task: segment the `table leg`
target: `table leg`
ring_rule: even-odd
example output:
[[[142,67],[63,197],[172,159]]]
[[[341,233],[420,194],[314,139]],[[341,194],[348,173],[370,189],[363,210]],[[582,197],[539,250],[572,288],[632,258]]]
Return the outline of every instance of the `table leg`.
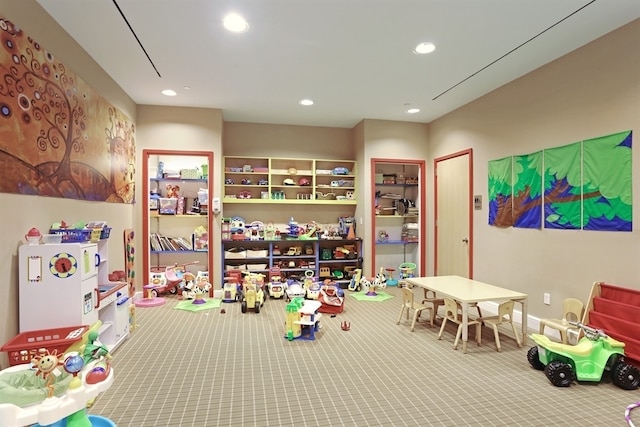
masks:
[[[523,299],[519,301],[521,303],[522,319],[522,340],[523,346],[526,346],[527,342],[528,328],[528,316],[527,303],[527,299]]]
[[[462,314],[462,345],[463,353],[467,353],[468,330],[468,316],[469,304],[465,302],[461,304]]]

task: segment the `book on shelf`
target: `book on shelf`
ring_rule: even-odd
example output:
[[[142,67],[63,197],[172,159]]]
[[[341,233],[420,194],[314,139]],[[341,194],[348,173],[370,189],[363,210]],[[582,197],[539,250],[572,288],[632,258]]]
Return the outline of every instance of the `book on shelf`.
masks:
[[[186,238],[182,237],[172,237],[163,235],[156,233],[152,233],[150,237],[150,243],[152,251],[189,251],[193,250],[193,246],[191,244]]]

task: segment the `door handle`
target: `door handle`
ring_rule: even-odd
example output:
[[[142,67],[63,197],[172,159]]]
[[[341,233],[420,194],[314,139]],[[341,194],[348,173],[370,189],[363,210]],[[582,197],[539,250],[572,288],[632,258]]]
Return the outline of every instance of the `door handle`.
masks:
[[[463,238],[462,241],[464,243],[469,243],[469,239],[467,238]]]

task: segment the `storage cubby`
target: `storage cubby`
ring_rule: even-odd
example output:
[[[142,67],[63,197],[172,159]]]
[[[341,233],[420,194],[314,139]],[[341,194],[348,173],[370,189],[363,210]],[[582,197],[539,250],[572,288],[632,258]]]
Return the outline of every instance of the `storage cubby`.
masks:
[[[224,203],[266,203],[333,204],[356,205],[356,182],[355,161],[347,160],[323,160],[288,158],[230,157],[225,157],[223,178],[224,182]]]
[[[356,268],[361,268],[362,262],[362,239],[341,239],[289,240],[283,239],[266,241],[238,240],[223,241],[223,258],[222,263],[225,273],[231,270],[251,271],[266,274],[273,267],[279,267],[281,274],[284,278],[296,277],[301,278],[307,270],[312,270],[317,278],[334,280],[344,287],[348,284],[351,272]],[[321,273],[328,270],[328,274]]]
[[[372,244],[372,249],[374,264],[374,271],[384,268],[396,268],[401,264],[407,262],[415,263],[418,267],[417,275],[424,270],[424,262],[425,256],[422,243],[424,238],[424,187],[423,183],[424,169],[424,162],[411,160],[372,159],[371,163],[372,177],[372,236],[375,240]]]
[[[142,204],[143,214],[143,284],[149,283],[151,271],[163,271],[167,266],[185,264],[190,264],[187,268],[193,271],[210,271],[213,265],[212,246],[213,217],[210,203],[212,191],[211,177],[213,162],[213,153],[204,151],[143,150],[144,162],[147,166],[143,174],[143,190],[145,197]]]

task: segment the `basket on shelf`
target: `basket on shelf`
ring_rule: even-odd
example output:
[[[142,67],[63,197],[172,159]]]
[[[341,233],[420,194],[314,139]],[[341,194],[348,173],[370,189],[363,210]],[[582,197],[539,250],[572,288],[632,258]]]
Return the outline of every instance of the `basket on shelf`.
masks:
[[[62,243],[85,242],[90,240],[91,236],[91,229],[50,229],[50,234],[57,234],[62,236]]]
[[[79,326],[58,328],[44,330],[28,331],[20,333],[0,348],[0,351],[7,352],[10,366],[29,363],[36,356],[57,351],[57,354],[63,354],[71,345],[80,340],[89,328],[88,324]]]

